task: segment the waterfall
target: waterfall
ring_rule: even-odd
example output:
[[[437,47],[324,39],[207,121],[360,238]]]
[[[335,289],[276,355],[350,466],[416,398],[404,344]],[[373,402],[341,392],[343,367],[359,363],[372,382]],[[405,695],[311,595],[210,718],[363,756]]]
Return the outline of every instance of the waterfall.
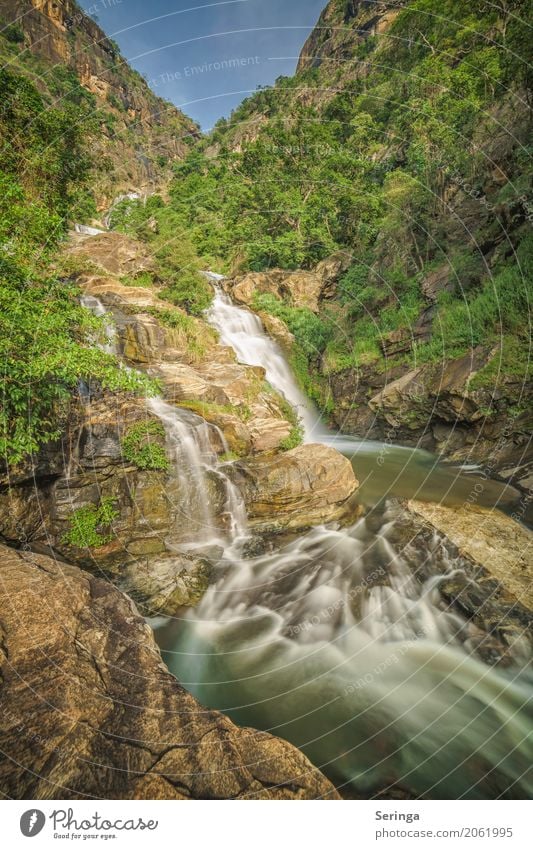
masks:
[[[219,445],[222,453],[227,453],[229,448],[221,430],[193,413],[168,404],[161,398],[147,399],[147,406],[164,426],[169,450],[174,459],[171,470],[178,483],[179,503],[175,505],[176,521],[180,529],[181,548],[217,544],[223,547],[246,533],[246,512],[243,498],[220,464],[214,446]],[[103,303],[98,298],[84,294],[80,299],[81,304],[95,315],[105,319],[106,342],[100,345],[104,352],[117,355],[119,350],[116,327]],[[217,511],[213,509],[214,502],[220,507]]]
[[[239,361],[247,365],[264,367],[266,374],[266,378],[273,388],[280,392],[296,410],[303,426],[306,442],[320,441],[325,432],[318,412],[300,389],[279,345],[266,334],[258,316],[248,310],[237,307],[219,287],[215,285],[215,293],[213,303],[206,315],[208,321],[218,332],[222,344],[233,348]]]
[[[341,786],[350,783],[357,793],[369,794],[389,787],[432,798],[530,797],[533,792],[531,721],[533,683],[518,644],[514,664],[505,669],[490,668],[472,653],[477,646],[493,639],[444,604],[437,589],[441,579],[460,567],[460,561],[428,546],[425,552],[416,551],[407,538],[398,551],[399,526],[394,512],[371,513],[349,528],[317,527],[304,534],[275,539],[252,538],[247,530],[243,501],[217,458],[226,448],[222,432],[199,417],[156,398],[147,404],[165,427],[178,493],[176,508],[177,547],[199,547],[214,543],[220,551],[214,580],[197,608],[157,629],[157,637],[170,670],[207,706],[224,710],[240,724],[261,727],[295,743]],[[306,438],[326,438],[315,411],[302,395],[278,346],[265,335],[259,319],[218,292],[208,318],[244,363],[264,365],[270,383],[297,407],[306,425]],[[84,303],[98,315],[106,309],[94,298]],[[107,342],[117,350],[113,331]]]
[[[320,527],[279,541],[257,540],[253,546],[238,540],[225,551],[216,580],[197,607],[178,622],[169,621],[157,634],[166,662],[182,683],[206,705],[224,710],[239,724],[259,727],[291,740],[340,785],[351,784],[357,792],[371,795],[375,789],[403,786],[411,793],[432,798],[483,798],[504,795],[523,797],[533,793],[531,723],[529,717],[533,690],[520,643],[516,647],[516,664],[505,671],[487,667],[474,653],[474,648],[492,639],[442,602],[438,584],[460,567],[460,561],[431,548],[418,553],[407,538],[398,553],[398,524],[393,511],[360,519],[352,528]],[[241,363],[264,366],[269,382],[297,408],[304,421],[308,440],[336,442],[321,426],[315,410],[300,391],[278,345],[267,337],[257,316],[237,306],[218,288],[207,319],[219,332],[222,343],[233,347]],[[341,440],[350,451],[363,449],[357,460],[377,450],[363,441]],[[413,451],[389,448],[387,457],[405,464]],[[424,452],[414,453],[426,476],[435,471]]]
[[[180,498],[177,514],[177,522],[180,529],[187,528],[187,541],[203,546],[211,544],[225,545],[230,541],[246,534],[246,512],[242,496],[224,472],[213,445],[218,443],[224,452],[228,451],[227,443],[220,429],[191,412],[172,406],[160,398],[148,399],[147,406],[162,423],[165,429],[169,450],[174,460],[172,469],[178,480]],[[222,509],[215,513],[212,504],[218,500],[222,501]]]

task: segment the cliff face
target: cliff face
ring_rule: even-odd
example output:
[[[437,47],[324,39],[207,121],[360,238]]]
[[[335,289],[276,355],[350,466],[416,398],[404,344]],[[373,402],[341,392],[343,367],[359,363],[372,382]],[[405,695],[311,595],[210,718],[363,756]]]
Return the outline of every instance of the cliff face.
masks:
[[[149,193],[168,182],[172,162],[184,156],[191,141],[199,136],[198,127],[171,104],[154,95],[142,77],[130,67],[121,55],[118,47],[73,0],[3,0],[1,17],[4,25],[9,24],[0,41],[0,55],[2,62],[12,70],[26,74],[53,101],[62,98],[77,80],[87,95],[97,127],[90,129],[91,147],[97,167],[93,188],[98,207],[102,210],[117,194],[133,192]]]
[[[370,37],[386,32],[396,17],[400,7],[405,6],[405,0],[388,0],[388,2],[375,2],[367,0],[333,0],[326,7],[321,14],[316,26],[305,43],[300,56],[296,74],[325,65],[330,68],[337,67],[343,62],[352,57],[356,47]]]

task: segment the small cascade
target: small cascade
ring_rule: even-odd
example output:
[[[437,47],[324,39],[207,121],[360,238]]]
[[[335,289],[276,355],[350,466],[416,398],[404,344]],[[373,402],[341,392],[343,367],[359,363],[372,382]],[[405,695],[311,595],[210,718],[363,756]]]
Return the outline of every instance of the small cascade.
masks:
[[[296,410],[303,426],[306,442],[323,441],[321,437],[326,433],[318,412],[300,389],[279,345],[266,334],[258,316],[246,309],[237,307],[219,286],[215,286],[215,297],[211,307],[206,314],[207,321],[218,331],[222,344],[233,348],[239,361],[247,365],[264,367],[266,374],[266,378],[273,388],[279,391]]]
[[[180,498],[177,520],[181,529],[186,528],[189,543],[201,545],[217,544],[225,546],[230,541],[246,534],[246,513],[243,498],[224,472],[213,445],[218,444],[223,452],[227,452],[228,446],[220,429],[189,411],[172,406],[160,398],[148,399],[148,408],[157,416],[164,426],[170,450],[174,458],[174,472],[178,479]],[[213,504],[219,504],[219,510],[213,510]]]
[[[116,328],[115,324],[110,318],[108,311],[99,299],[91,295],[82,295],[80,298],[80,304],[97,317],[105,319],[104,330],[106,338],[106,342],[98,346],[108,354],[118,355],[118,344]]]
[[[166,432],[169,448],[174,458],[173,471],[178,483],[179,501],[176,505],[176,520],[180,528],[180,540],[184,539],[187,547],[216,544],[223,547],[246,533],[247,516],[243,499],[236,487],[225,474],[214,447],[218,445],[221,453],[228,453],[229,447],[221,430],[189,411],[170,405],[161,398],[147,399],[147,406],[162,423]],[[95,315],[106,319],[105,326],[106,342],[100,347],[108,353],[117,355],[119,348],[115,323],[109,319],[109,312],[99,299],[90,295],[83,295],[80,300],[81,304]]]

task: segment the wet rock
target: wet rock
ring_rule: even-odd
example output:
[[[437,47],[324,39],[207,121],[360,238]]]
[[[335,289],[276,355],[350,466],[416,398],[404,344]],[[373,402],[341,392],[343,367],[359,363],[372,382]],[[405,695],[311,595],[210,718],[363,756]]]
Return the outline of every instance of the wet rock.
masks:
[[[128,564],[121,574],[119,583],[120,589],[128,594],[139,606],[143,614],[147,616],[165,615],[170,616],[177,614],[181,607],[194,607],[200,600],[207,589],[211,572],[211,564],[206,559],[181,554],[161,559],[137,560]]]
[[[237,727],[219,712],[203,709],[165,668],[151,632],[129,599],[105,581],[40,555],[19,552],[0,547],[2,627],[0,689],[3,709],[0,714],[0,780],[4,793],[14,799],[81,799],[86,797],[125,799],[288,799],[339,798],[331,783],[293,746],[266,733]]]
[[[533,536],[500,512],[478,509],[452,508],[410,500],[402,506],[392,502],[389,508],[396,519],[388,539],[403,558],[412,565],[413,573],[418,581],[423,582],[441,575],[438,590],[444,601],[469,621],[462,636],[463,641],[486,662],[506,665],[529,660],[533,647],[533,605],[530,558],[528,563],[527,551]]]
[[[474,506],[454,508],[414,501],[410,501],[408,505],[410,509],[447,536],[462,553],[481,565],[511,593],[525,607],[533,612],[533,566],[531,560],[531,548],[533,544],[533,533],[496,509],[490,510]]]
[[[323,445],[303,445],[282,455],[233,464],[227,472],[244,495],[251,527],[265,531],[304,528],[314,525],[339,519],[355,513],[353,497],[359,487],[351,463],[334,449]]]

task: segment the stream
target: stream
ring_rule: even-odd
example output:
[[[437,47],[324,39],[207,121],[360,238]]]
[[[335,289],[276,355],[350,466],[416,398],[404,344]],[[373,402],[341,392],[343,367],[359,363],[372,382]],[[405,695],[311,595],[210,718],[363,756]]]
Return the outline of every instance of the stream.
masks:
[[[195,415],[157,399],[148,403],[165,426],[169,447],[176,460],[175,473],[187,487],[182,519],[190,528],[190,539],[179,547],[210,549],[217,559],[213,581],[199,605],[176,618],[152,621],[165,662],[181,683],[207,707],[224,710],[237,724],[269,731],[294,743],[350,797],[480,798],[528,798],[533,793],[532,680],[527,640],[514,646],[512,664],[495,668],[484,663],[475,649],[480,637],[467,619],[444,604],[438,584],[460,567],[435,538],[424,551],[415,550],[407,538],[398,551],[399,518],[388,496],[412,497],[452,504],[464,503],[476,479],[422,451],[332,434],[300,390],[279,346],[265,334],[258,316],[234,304],[215,283],[215,299],[206,319],[218,330],[222,344],[232,346],[240,362],[265,367],[267,380],[299,410],[307,442],[331,444],[351,459],[361,485],[359,499],[368,510],[350,527],[323,526],[298,534],[261,538],[248,531],[242,497],[226,475],[211,445],[225,437]],[[505,508],[514,498],[498,481],[486,481],[478,503]],[[210,493],[214,476],[225,497],[223,528],[214,518]]]

